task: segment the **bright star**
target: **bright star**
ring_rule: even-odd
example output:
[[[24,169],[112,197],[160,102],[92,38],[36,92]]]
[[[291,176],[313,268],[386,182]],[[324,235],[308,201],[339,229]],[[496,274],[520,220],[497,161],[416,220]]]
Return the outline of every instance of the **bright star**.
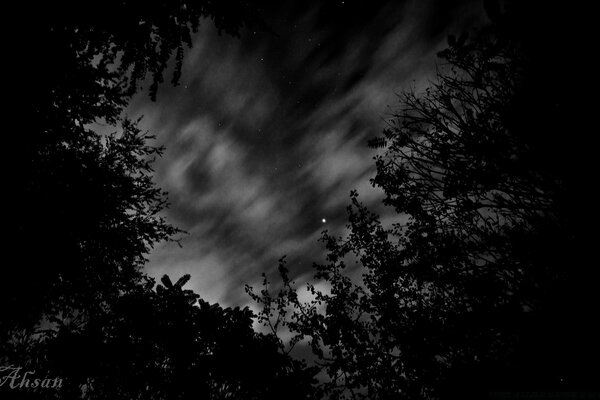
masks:
[[[324,217],[322,220],[322,223],[326,223],[326,219]]]

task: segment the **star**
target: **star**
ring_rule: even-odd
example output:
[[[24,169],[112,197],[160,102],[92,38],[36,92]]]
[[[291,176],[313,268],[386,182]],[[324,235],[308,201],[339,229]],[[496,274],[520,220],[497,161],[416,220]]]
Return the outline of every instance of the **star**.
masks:
[[[326,219],[324,218],[323,217],[321,221],[323,222],[321,223],[326,223]]]

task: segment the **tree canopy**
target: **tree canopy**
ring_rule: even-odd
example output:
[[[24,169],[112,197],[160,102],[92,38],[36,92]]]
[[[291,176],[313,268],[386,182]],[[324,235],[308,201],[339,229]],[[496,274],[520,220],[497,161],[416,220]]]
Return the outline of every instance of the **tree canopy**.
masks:
[[[141,270],[151,249],[159,241],[177,240],[178,229],[170,225],[161,214],[167,204],[166,194],[152,180],[152,163],[164,149],[151,145],[152,135],[139,128],[139,120],[128,119],[122,112],[133,94],[149,82],[149,95],[154,100],[167,70],[173,69],[172,84],[178,84],[185,46],[189,46],[202,18],[211,19],[220,32],[236,35],[244,24],[258,23],[250,3],[235,1],[153,1],[63,2],[59,4],[40,4],[12,15],[23,18],[24,30],[16,35],[11,56],[18,67],[10,84],[11,116],[19,125],[9,137],[7,161],[12,164],[7,186],[8,208],[5,251],[10,261],[3,263],[0,293],[0,361],[2,368],[1,395],[35,398],[169,399],[194,398],[280,398],[284,397],[307,398],[311,385],[311,371],[281,352],[274,338],[253,332],[251,310],[225,308],[202,301],[197,294],[182,288],[190,276],[186,276],[173,283],[166,275],[158,286]],[[16,367],[23,373],[30,371],[62,379],[62,386],[50,390],[39,386],[12,388],[6,379],[7,368]],[[102,135],[92,129],[92,123],[105,123],[115,132]]]
[[[540,61],[529,37],[508,24],[515,22],[514,14],[492,14],[497,23],[472,35],[450,36],[435,78],[423,92],[405,91],[400,95],[400,107],[381,136],[372,140],[370,146],[384,150],[376,159],[377,174],[371,182],[385,192],[384,204],[394,209],[398,218],[389,226],[383,226],[378,217],[359,202],[357,192],[352,192],[347,237],[322,236],[328,252],[326,264],[316,264],[314,280],[328,287],[329,291],[319,290],[309,283],[307,289],[314,299],[302,303],[283,261],[280,265],[283,287],[277,295],[266,288],[259,293],[247,290],[263,308],[260,318],[266,325],[284,326],[294,334],[290,346],[306,340],[325,376],[318,389],[325,398],[409,399],[434,398],[480,398],[492,391],[590,389],[594,384],[594,359],[599,353],[590,312],[596,308],[588,282],[596,273],[588,264],[578,264],[582,232],[576,229],[571,189],[578,183],[569,172],[577,163],[573,154],[566,153],[564,160],[574,163],[561,170],[551,160],[558,152],[563,126],[564,98],[549,99],[539,80],[552,75],[546,70],[535,76]]]
[[[62,2],[58,4],[39,4],[9,10],[15,18],[22,18],[24,25],[11,41],[10,54],[16,69],[12,80],[8,82],[11,120],[20,121],[8,138],[9,153],[5,160],[12,170],[6,182],[9,214],[5,230],[9,239],[5,245],[10,267],[5,267],[1,298],[3,302],[2,331],[37,322],[46,312],[55,313],[58,303],[101,305],[105,296],[113,296],[141,278],[139,270],[149,249],[157,242],[170,238],[177,230],[166,223],[158,214],[166,205],[166,197],[152,182],[151,160],[163,151],[148,144],[151,135],[138,129],[137,122],[123,117],[124,107],[149,74],[149,95],[154,98],[170,62],[174,62],[172,83],[177,84],[181,71],[183,53],[203,18],[212,19],[218,30],[236,35],[244,24],[257,23],[249,4],[233,1],[213,2],[112,1],[99,3]],[[114,130],[112,135],[100,135],[90,128],[92,123],[105,123]]]
[[[294,360],[281,352],[274,336],[256,333],[252,328],[253,314],[248,308],[223,308],[216,304],[209,304],[192,291],[182,288],[191,276],[183,276],[174,284],[166,274],[155,288],[152,279],[117,298],[106,312],[93,318],[70,317],[52,319],[56,326],[43,333],[40,340],[24,340],[17,343],[17,355],[27,354],[19,361],[24,370],[42,371],[50,376],[62,377],[62,387],[51,390],[42,388],[24,389],[19,391],[34,398],[135,399],[278,399],[282,398],[309,399],[311,393],[312,373],[302,362]]]
[[[151,246],[163,240],[175,240],[178,230],[161,217],[167,197],[152,181],[152,162],[163,150],[148,144],[152,136],[122,114],[130,98],[146,84],[153,100],[169,69],[173,85],[179,81],[184,51],[203,16],[212,19],[218,30],[235,35],[247,23],[258,23],[250,2],[228,1],[111,1],[100,3],[65,2],[36,5],[25,3],[6,14],[22,23],[7,51],[13,72],[8,77],[9,116],[16,122],[8,134],[6,242],[0,297],[0,362],[63,377],[64,385],[57,391],[27,390],[18,393],[23,398],[240,398],[466,398],[489,390],[591,388],[597,375],[599,329],[593,326],[597,272],[584,260],[586,207],[581,206],[586,167],[578,141],[566,139],[564,134],[575,131],[578,99],[558,73],[574,76],[572,44],[554,26],[557,10],[546,7],[540,15],[509,1],[515,12],[503,13],[497,1],[484,2],[495,25],[472,36],[450,37],[436,78],[422,94],[407,90],[400,98],[401,106],[382,136],[370,143],[381,150],[373,184],[384,189],[385,203],[396,211],[398,221],[387,227],[352,194],[347,237],[322,236],[329,253],[326,264],[316,265],[315,280],[327,283],[329,293],[308,285],[315,301],[301,302],[282,260],[283,289],[277,296],[266,289],[250,295],[264,307],[259,319],[275,331],[282,325],[294,334],[290,347],[308,339],[317,369],[291,358],[281,339],[252,331],[252,312],[211,305],[183,287],[189,276],[174,283],[165,276],[158,285],[141,270]],[[90,129],[93,122],[106,123],[115,132],[104,136]],[[528,22],[551,15],[535,33],[527,30]],[[314,393],[312,378],[318,368],[324,377]]]

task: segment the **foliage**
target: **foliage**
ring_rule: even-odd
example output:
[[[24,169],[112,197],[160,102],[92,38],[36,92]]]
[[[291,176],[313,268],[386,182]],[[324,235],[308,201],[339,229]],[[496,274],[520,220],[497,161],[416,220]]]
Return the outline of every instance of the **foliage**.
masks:
[[[210,305],[191,290],[182,289],[191,276],[185,275],[173,284],[166,274],[154,290],[154,281],[149,281],[117,299],[105,313],[92,319],[54,319],[55,326],[40,333],[40,339],[29,344],[28,353],[27,370],[45,371],[51,376],[64,377],[62,387],[55,389],[23,389],[24,394],[36,395],[40,398],[127,399],[279,399],[283,398],[310,399],[312,376],[303,364],[281,353],[273,337],[256,333],[252,328],[252,312],[247,308],[223,308],[216,304]]]
[[[294,334],[290,346],[306,339],[317,361],[328,378],[320,384],[321,395],[327,398],[461,398],[484,396],[490,389],[515,390],[561,387],[562,383],[577,385],[584,355],[565,355],[577,335],[548,335],[568,305],[581,307],[571,286],[560,289],[561,282],[573,282],[573,273],[567,266],[574,239],[569,214],[564,211],[563,198],[568,182],[548,164],[537,134],[526,131],[533,126],[524,104],[538,100],[539,93],[531,91],[531,63],[521,43],[490,28],[480,31],[474,39],[449,37],[449,48],[439,54],[444,61],[438,70],[437,77],[422,94],[408,91],[400,95],[401,108],[382,135],[369,143],[386,151],[376,158],[377,174],[372,183],[385,191],[384,204],[393,208],[397,214],[396,222],[384,228],[378,217],[359,202],[357,192],[352,192],[347,238],[322,235],[328,251],[327,264],[315,264],[315,280],[329,286],[329,293],[307,286],[314,299],[302,303],[282,261],[280,270],[284,285],[276,296],[267,287],[258,294],[247,288],[250,294],[263,308],[260,318],[267,325],[284,326]],[[548,141],[556,138],[548,130]],[[358,267],[347,266],[353,260]]]
[[[184,49],[204,17],[212,19],[219,32],[237,35],[241,27],[256,20],[248,3],[235,0],[187,2],[181,1],[119,1],[28,5],[15,16],[23,19],[24,29],[16,34],[9,51],[15,68],[6,96],[13,100],[9,112],[19,127],[9,136],[7,159],[12,170],[6,183],[8,200],[5,249],[11,260],[4,265],[0,296],[3,307],[0,317],[0,366],[14,365],[64,379],[61,390],[32,389],[11,389],[3,384],[1,397],[13,395],[23,398],[113,398],[117,399],[232,398],[289,398],[307,398],[312,378],[302,364],[280,353],[274,338],[253,332],[251,312],[247,309],[226,309],[200,301],[198,295],[182,288],[189,275],[173,283],[165,276],[159,286],[141,271],[147,254],[157,242],[173,239],[179,230],[169,225],[160,214],[167,205],[166,196],[152,180],[152,163],[164,150],[149,144],[153,137],[139,128],[139,122],[123,117],[123,109],[142,83],[150,82],[149,95],[154,100],[166,70],[173,69],[173,85],[180,79]],[[91,129],[93,123],[106,125],[115,132],[103,135]]]
[[[154,243],[170,238],[177,230],[167,224],[158,214],[166,205],[165,196],[151,181],[151,161],[162,151],[146,143],[151,137],[137,127],[139,121],[130,121],[122,116],[124,106],[150,74],[150,95],[153,99],[174,54],[173,84],[178,82],[181,71],[184,47],[191,45],[192,34],[197,31],[201,18],[211,18],[220,32],[238,34],[241,27],[256,20],[247,3],[232,0],[220,2],[148,1],[69,2],[17,5],[6,13],[23,20],[23,28],[14,34],[8,49],[14,69],[5,96],[11,100],[7,115],[18,124],[8,137],[6,162],[11,169],[6,182],[9,214],[4,228],[10,238],[4,245],[10,260],[4,271],[0,299],[4,303],[0,329],[0,339],[14,329],[30,327],[48,314],[63,312],[74,305],[104,307],[106,299],[123,291],[141,279],[140,269],[145,255]],[[101,135],[90,129],[92,123],[107,124],[109,128],[120,133]]]
[[[20,234],[10,250],[23,256],[18,268],[7,269],[1,295],[7,305],[1,323],[9,328],[13,324],[23,327],[39,321],[41,316],[86,309],[90,312],[106,307],[111,300],[135,286],[142,278],[141,268],[145,261],[145,256],[156,242],[170,238],[178,230],[167,224],[159,212],[166,206],[166,195],[153,183],[151,163],[163,150],[146,144],[151,136],[138,128],[137,121],[123,120],[120,132],[102,136],[83,128],[74,140],[47,144],[43,149],[46,156],[39,157],[26,179],[18,207],[24,212],[16,215]],[[31,246],[35,246],[35,252],[27,251]]]

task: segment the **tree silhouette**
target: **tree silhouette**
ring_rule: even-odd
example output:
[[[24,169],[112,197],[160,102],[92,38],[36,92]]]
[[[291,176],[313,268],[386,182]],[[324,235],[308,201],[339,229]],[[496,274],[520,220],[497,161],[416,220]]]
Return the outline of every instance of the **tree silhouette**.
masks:
[[[182,288],[191,276],[185,275],[173,284],[166,274],[155,288],[152,280],[117,298],[106,312],[91,319],[55,319],[56,327],[40,333],[40,339],[30,342],[27,350],[29,355],[23,366],[30,370],[45,371],[47,375],[63,377],[62,387],[54,390],[40,388],[20,391],[35,398],[134,399],[190,399],[194,398],[217,399],[278,399],[282,398],[305,399],[311,398],[312,371],[303,364],[281,353],[273,336],[258,334],[252,328],[252,312],[247,308],[223,308],[216,304],[210,305],[192,291]]]
[[[46,314],[54,315],[73,307],[104,307],[108,297],[116,295],[141,279],[140,269],[145,255],[154,243],[171,237],[177,230],[169,226],[158,214],[166,205],[165,197],[151,182],[151,159],[160,155],[161,150],[146,144],[151,137],[122,115],[124,107],[149,74],[149,95],[153,98],[174,55],[173,81],[175,85],[180,77],[184,47],[191,44],[191,35],[196,32],[202,17],[211,18],[219,31],[236,35],[242,26],[256,20],[253,9],[246,3],[231,0],[222,2],[122,1],[25,5],[28,9],[11,9],[12,14],[26,22],[10,42],[9,53],[18,67],[11,78],[6,95],[11,101],[8,115],[19,124],[7,138],[10,151],[4,159],[11,171],[6,182],[9,213],[4,227],[9,238],[4,247],[10,262],[5,263],[0,299],[4,305],[0,328],[0,335],[37,323]],[[90,128],[91,123],[105,123],[116,132],[110,135],[99,135]]]
[[[146,145],[148,134],[137,128],[136,122],[124,120],[121,133],[101,137],[90,131],[85,131],[73,142],[51,144],[52,153],[38,159],[24,182],[23,192],[17,194],[20,198],[18,222],[19,235],[11,250],[22,256],[18,267],[5,271],[2,297],[9,300],[2,319],[2,324],[29,324],[37,322],[43,314],[53,315],[79,309],[100,309],[121,293],[130,289],[142,279],[141,268],[153,243],[167,239],[178,231],[166,223],[157,213],[166,205],[165,195],[152,183],[151,162],[163,150]],[[33,246],[36,252],[28,251]]]
[[[149,82],[149,94],[153,100],[172,59],[173,85],[179,81],[185,45],[189,45],[202,17],[211,18],[219,31],[236,35],[244,24],[257,23],[251,4],[234,0],[216,1],[151,1],[65,2],[58,4],[26,5],[16,16],[24,19],[24,28],[15,35],[8,52],[19,67],[9,83],[10,114],[19,125],[7,144],[11,154],[6,157],[13,171],[6,183],[9,210],[4,227],[8,237],[3,251],[11,261],[3,263],[0,293],[0,367],[19,366],[24,370],[62,378],[63,386],[55,390],[28,387],[15,390],[2,382],[0,395],[24,398],[147,398],[158,399],[191,398],[290,398],[308,398],[311,387],[311,371],[280,352],[276,340],[253,332],[251,311],[225,308],[202,301],[197,294],[183,288],[189,275],[173,284],[166,275],[159,286],[141,270],[146,256],[156,242],[173,239],[178,230],[167,223],[159,213],[167,206],[166,195],[152,181],[152,162],[163,150],[147,143],[153,137],[123,115],[124,107],[143,82]],[[91,123],[105,123],[115,132],[101,135],[91,128]]]
[[[302,303],[283,261],[279,264],[284,286],[276,296],[266,288],[260,293],[248,292],[264,308],[259,318],[267,325],[285,326],[295,335],[290,346],[306,339],[327,378],[319,387],[326,398],[480,398],[493,390],[588,389],[594,386],[594,360],[598,347],[590,332],[590,311],[598,309],[589,292],[579,293],[594,272],[573,264],[580,234],[573,224],[572,196],[567,191],[574,186],[573,178],[548,161],[556,154],[557,129],[565,128],[554,113],[564,109],[557,104],[540,111],[548,102],[536,81],[537,54],[531,51],[529,37],[507,27],[513,17],[496,15],[497,25],[479,31],[474,38],[449,36],[447,49],[439,53],[443,61],[435,79],[423,93],[407,91],[400,95],[401,108],[381,137],[370,140],[370,146],[386,150],[376,158],[377,174],[372,183],[385,191],[384,204],[397,211],[396,221],[386,228],[352,193],[347,238],[322,235],[328,251],[327,264],[316,266],[315,280],[327,284],[329,293],[307,286],[314,299]]]

